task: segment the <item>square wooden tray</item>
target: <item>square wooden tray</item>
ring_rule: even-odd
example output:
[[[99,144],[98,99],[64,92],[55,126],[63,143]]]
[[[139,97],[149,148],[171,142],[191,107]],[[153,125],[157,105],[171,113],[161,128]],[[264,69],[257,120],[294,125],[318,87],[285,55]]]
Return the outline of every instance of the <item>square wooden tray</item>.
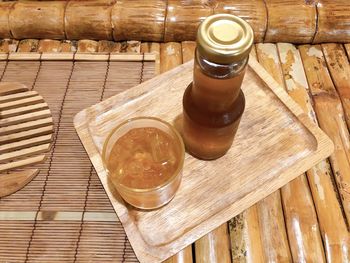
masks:
[[[329,138],[316,126],[308,118],[287,94],[258,63],[251,57],[243,85],[243,89],[246,99],[246,108],[233,146],[225,156],[213,161],[201,161],[186,154],[182,183],[174,199],[167,205],[161,209],[147,212],[134,209],[124,203],[108,180],[100,155],[103,142],[110,129],[122,121],[135,116],[154,116],[173,123],[181,117],[183,92],[192,79],[193,62],[189,62],[170,71],[82,111],[75,116],[74,122],[76,130],[95,168],[109,198],[123,226],[137,256],[141,262],[161,262],[268,195],[331,154],[333,145]]]

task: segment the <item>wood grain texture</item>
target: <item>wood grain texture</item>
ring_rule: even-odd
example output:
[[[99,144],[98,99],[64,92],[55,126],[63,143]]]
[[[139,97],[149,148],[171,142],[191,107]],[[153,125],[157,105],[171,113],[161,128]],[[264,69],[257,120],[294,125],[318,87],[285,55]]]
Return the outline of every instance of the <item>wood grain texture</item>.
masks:
[[[259,62],[264,68],[274,79],[283,89],[285,86],[281,66],[279,62],[279,57],[276,49],[276,45],[271,43],[266,43],[264,44],[260,43],[256,45],[257,59]]]
[[[322,44],[322,48],[327,65],[335,87],[338,93],[342,103],[345,115],[345,119],[349,130],[350,128],[350,70],[350,66],[349,61],[343,46],[340,44]]]
[[[18,44],[19,41],[14,39],[3,39],[1,40],[0,41],[0,53],[16,52]]]
[[[272,194],[258,203],[257,204],[257,208],[261,233],[262,243],[264,247],[263,251],[265,254],[264,256],[267,261],[277,261],[287,262],[292,260],[287,235],[287,230],[285,226],[281,201],[281,194],[279,189],[278,191]],[[276,46],[275,44],[256,44],[258,61],[280,86],[280,88],[284,88],[285,84],[283,78],[282,69],[280,64]]]
[[[307,180],[305,175],[303,174],[290,182],[281,189],[282,200],[284,215],[292,257],[295,262],[326,262],[318,221],[311,194],[309,189]]]
[[[186,52],[187,54],[189,48],[185,46],[185,48],[181,43],[181,51],[180,49],[180,45],[176,45],[172,44],[166,46],[165,44],[161,44],[160,48],[160,52],[159,56],[161,59],[160,68],[164,71],[162,72],[168,71],[182,64],[183,59],[184,56]],[[194,245],[189,245],[180,251],[176,254],[164,262],[168,263],[191,263],[193,262],[192,251],[192,246]],[[169,48],[174,49],[174,52],[170,52],[170,54],[168,53],[168,49],[171,49]],[[189,58],[193,60],[193,55]],[[183,58],[181,60],[180,61],[179,57]],[[157,75],[160,73],[159,71]],[[169,46],[170,48],[167,47]]]
[[[350,6],[348,0],[317,0],[318,24],[318,28],[314,38],[313,43],[334,42],[339,42],[343,43],[346,42],[350,42]]]
[[[0,96],[4,96],[9,95],[16,93],[25,92],[29,90],[26,86],[21,83],[17,82],[1,82],[0,85]]]
[[[44,135],[51,134],[53,130],[53,126],[51,124],[50,126],[42,127],[26,131],[19,132],[12,134],[1,136],[0,137],[0,144],[10,143],[15,142],[20,140],[29,139],[35,137]]]
[[[14,172],[7,174],[0,174],[0,197],[4,197],[12,194],[21,189],[27,184],[39,173],[39,169],[30,169],[24,171]]]
[[[155,75],[156,75],[160,74],[160,48],[161,44],[153,42],[150,44],[149,51],[154,54],[155,54]]]
[[[348,234],[340,208],[339,203],[335,195],[337,191],[332,184],[332,171],[329,164],[325,165],[321,164],[306,172],[309,174],[313,170],[317,172],[312,185],[309,178],[309,182],[315,204],[319,223],[324,242],[325,250],[328,262],[347,262],[347,255],[346,251],[349,251]],[[102,226],[100,222],[92,223],[88,222],[89,226],[84,228],[83,242],[79,254],[78,261],[86,262],[99,259],[105,262],[111,262],[118,259],[122,260],[122,254],[124,235],[121,235],[122,230],[121,226],[109,228]],[[36,199],[35,195],[41,194],[40,176],[24,189],[8,198],[0,200],[0,211],[9,210],[14,203],[17,211],[23,210],[34,209],[33,203]],[[94,175],[89,192],[89,199],[87,210],[92,211],[108,211],[110,204],[99,181],[98,177]],[[0,256],[10,261],[21,257],[27,246],[21,244],[27,244],[31,235],[22,238],[21,231],[26,231],[26,229],[16,229],[17,236],[12,235],[12,239],[17,240],[16,248],[13,248],[14,253],[10,254],[0,249]],[[3,247],[11,246],[8,239],[3,233],[10,233],[10,225],[5,222],[1,222],[0,241]],[[132,252],[129,244],[126,248],[127,253],[125,257],[127,262],[139,262],[135,259],[130,259]],[[73,197],[73,204],[67,204],[61,209],[68,209],[75,204],[77,197]],[[66,224],[61,224],[64,229],[62,233],[67,235],[70,227]],[[47,86],[53,84],[42,83],[39,78],[38,84],[45,90]],[[99,242],[102,232],[104,234],[106,242]],[[21,74],[17,74],[18,78],[26,81],[26,77]],[[56,105],[59,101],[55,103],[53,98],[49,105]],[[53,89],[58,92],[57,84],[54,84]],[[57,202],[63,201],[62,197],[57,197]],[[56,256],[58,257],[63,253],[58,250]],[[43,65],[42,72],[47,70],[46,65]],[[9,72],[7,72],[4,77],[9,79]],[[31,72],[30,68],[25,67],[27,72]],[[45,231],[50,231],[52,227],[48,227]],[[111,73],[114,77],[118,71]],[[9,62],[9,70],[13,66]],[[100,253],[106,250],[108,246],[108,252]],[[252,222],[246,225],[253,226]],[[27,230],[31,233],[32,227]],[[111,84],[111,86],[120,86],[115,84]],[[111,96],[114,92],[108,92]],[[12,221],[11,225],[16,225]],[[36,257],[31,254],[31,258]],[[54,174],[50,177],[55,178]],[[58,189],[63,186],[57,186]],[[24,246],[23,250],[19,249]],[[127,76],[135,76],[131,74]],[[59,70],[62,70],[60,65]]]
[[[192,245],[188,246],[187,247],[176,254],[163,262],[164,263],[191,263],[193,262],[192,249]]]
[[[53,2],[42,2],[39,7],[36,1],[25,1],[23,2],[16,2],[11,9],[9,16],[9,26],[13,37],[17,39],[30,38],[40,38],[63,39],[65,38],[64,21],[65,6],[66,2],[57,1]]]
[[[293,44],[285,43],[278,43],[277,46],[282,68],[286,90],[287,92],[293,99],[303,110],[310,118],[312,121],[316,122],[316,116],[312,106],[312,100],[309,95],[309,88],[306,77],[302,61],[299,52]]]
[[[346,224],[346,220],[343,216],[340,200],[338,200],[338,192],[335,186],[334,182],[332,170],[328,161],[326,160],[321,162],[307,172],[308,179],[318,217],[321,233],[324,245],[325,254],[328,262],[342,262],[348,260],[348,254],[350,243],[350,236],[349,236]],[[308,112],[310,119],[317,123],[316,115],[311,105],[311,100],[307,91],[304,95],[300,95],[309,106],[303,107],[310,109]],[[305,71],[307,75],[310,74],[310,71]],[[335,225],[334,222],[338,222]]]
[[[195,254],[196,262],[201,263],[230,263],[231,261],[230,249],[230,245],[227,222],[212,231],[195,242]]]
[[[96,0],[94,1],[87,1],[83,6],[81,3],[74,1],[69,1],[66,6],[65,9],[64,21],[66,38],[71,39],[82,39],[105,40],[112,40],[112,29],[111,14],[112,6],[115,2],[115,0]]]
[[[2,145],[0,145],[0,153],[3,154],[7,152],[16,150],[23,149],[29,147],[35,146],[50,142],[52,138],[51,134],[47,135],[39,136],[32,138],[28,139],[19,141],[17,142],[9,143]]]
[[[233,0],[197,0],[193,1],[177,0],[166,1],[158,0],[143,1],[139,0],[128,1],[102,0],[89,0],[87,1],[70,1],[66,7],[67,1],[27,1],[17,4],[2,2],[0,6],[0,37],[5,38],[13,37],[17,39],[30,38],[44,38],[80,40],[88,38],[92,39],[111,40],[113,33],[114,40],[175,41],[195,41],[196,30],[199,23],[208,16],[215,13],[231,13],[245,19],[252,27],[255,33],[255,42],[267,41],[280,42],[289,41],[295,43],[350,42],[349,32],[350,26],[349,4],[347,0],[285,0],[281,1],[273,0],[264,1],[260,0],[245,1]],[[112,15],[109,14],[113,8]]]
[[[254,33],[254,42],[263,42],[265,33],[267,28],[267,10],[264,1],[258,0],[243,1],[237,0],[221,0],[219,1],[213,1],[214,11],[215,14],[220,13],[229,13],[240,17],[246,20],[250,24],[253,29]]]
[[[289,241],[293,259],[297,261],[316,262],[325,262],[323,246],[317,217],[309,187],[305,174],[295,179],[281,189],[283,207],[287,228]],[[276,46],[278,46],[278,51],[283,71],[286,90],[289,95],[299,104],[306,114],[314,117],[310,99],[307,92],[308,86],[302,62],[299,53],[293,45],[281,43]]]
[[[2,82],[0,86],[0,172],[7,172],[7,171],[43,162],[46,155],[41,155],[50,149],[51,136],[53,129],[51,114],[47,104],[43,99],[36,91],[29,91],[25,85],[14,82]],[[38,169],[32,170],[32,169],[19,172],[11,172],[6,174],[0,175],[0,197],[6,196],[15,192],[22,188],[38,174]],[[46,135],[47,139],[42,137]]]
[[[278,190],[267,197],[263,199],[257,203],[257,209],[259,221],[259,225],[261,226],[260,231],[263,247],[263,251],[265,260],[269,262],[291,262],[292,258],[291,253],[289,247],[283,214],[280,191]]]
[[[14,3],[12,2],[1,2],[0,5],[0,38],[4,39],[8,38],[12,38],[12,36],[9,24],[9,14],[12,7]]]
[[[192,41],[184,41],[181,43],[182,51],[182,62],[185,63],[193,59],[194,57],[195,50],[196,46],[196,42]]]
[[[36,96],[38,95],[38,93],[34,91],[25,91],[29,89],[25,88],[24,91],[25,92],[19,92],[12,94],[0,96],[0,104],[10,102],[19,99],[24,99]],[[0,93],[1,95],[1,90],[4,85],[4,83],[3,82],[1,86],[0,84]]]
[[[263,251],[263,246],[260,233],[260,229],[261,227],[259,223],[258,213],[256,204],[253,205],[240,214],[233,218],[229,222],[229,228],[231,243],[231,248],[232,258],[233,262],[265,262],[265,259]],[[256,59],[257,58],[256,49],[254,45],[250,53],[250,56]]]
[[[0,156],[0,160],[1,162],[13,160],[31,155],[47,152],[50,148],[50,144],[44,144],[36,146],[35,146],[7,153],[1,154]]]
[[[263,251],[263,246],[261,238],[260,229],[259,218],[258,214],[257,205],[255,204],[246,210],[229,221],[229,226],[231,243],[232,259],[233,262],[241,262],[260,263],[266,262],[265,255]]]
[[[344,210],[348,223],[350,222],[350,197],[349,193],[350,181],[350,166],[349,155],[350,157],[349,133],[345,122],[345,118],[341,102],[328,71],[322,51],[321,46],[317,45],[311,46],[306,45],[299,47],[311,93],[313,98],[315,110],[320,126],[328,135],[332,140],[335,146],[335,152],[330,156],[330,160]]]
[[[40,52],[59,52],[61,49],[61,43],[59,40],[43,39],[41,40],[40,40],[38,44],[38,48],[37,51]]]
[[[329,139],[306,118],[302,111],[285,93],[278,85],[255,60],[251,59],[249,63],[249,68],[243,89],[247,100],[247,108],[236,138],[237,142],[229,154],[215,161],[207,162],[198,169],[184,170],[182,183],[173,201],[162,209],[146,213],[139,211],[126,209],[123,203],[109,185],[108,181],[99,156],[87,130],[86,116],[91,116],[93,120],[104,109],[114,109],[94,123],[89,125],[95,141],[99,147],[110,126],[120,121],[115,115],[120,110],[129,112],[128,118],[137,115],[155,115],[171,122],[181,111],[181,104],[176,103],[181,100],[183,90],[188,84],[192,78],[192,65],[190,62],[125,92],[111,98],[94,107],[80,113],[75,118],[75,126],[82,141],[93,162],[101,180],[124,227],[139,259],[145,262],[156,262],[164,259],[172,255],[202,236],[225,222],[263,197],[276,190],[288,181],[294,178],[296,174],[300,174],[325,157],[332,151],[332,145]],[[259,152],[253,153],[259,155],[268,152],[275,153],[279,151],[279,155],[273,155],[269,161],[260,162],[259,169],[262,173],[257,174],[257,170],[244,170],[242,178],[238,176],[237,167],[254,167],[252,161],[256,164],[254,156],[245,152],[250,139],[256,141],[256,138],[244,138],[245,143],[239,143],[243,138],[246,129],[251,129],[253,124],[260,126],[253,129],[266,131],[265,136],[272,133],[269,129],[287,131],[285,135],[273,136],[268,139],[260,138]],[[209,169],[216,167],[223,167],[227,169],[230,164],[234,167],[235,177],[230,173],[217,180],[217,174],[210,176]],[[221,195],[229,195],[234,193],[235,198],[230,197],[230,202],[219,206],[219,202],[213,195],[209,197],[207,192],[219,191]],[[251,185],[252,188],[243,194],[241,185],[249,185],[255,178],[259,178],[258,182],[265,185],[259,188],[257,184]],[[191,190],[191,196],[199,202],[188,202],[189,194],[185,192],[192,185],[202,185]],[[137,108],[130,109],[124,107],[135,107],[129,100],[142,94],[148,94],[138,99]],[[187,155],[185,161],[188,165],[199,161]],[[282,171],[279,163],[287,163],[292,165],[286,170]],[[257,122],[248,121],[257,118],[261,120],[261,116],[269,116],[268,120]],[[173,215],[172,211],[182,211],[175,214],[180,217],[172,221],[169,212]],[[272,178],[269,174],[268,169],[273,169],[273,174],[280,176]],[[163,234],[159,236],[160,222],[168,222],[172,223],[161,224]],[[258,102],[269,107],[256,107]],[[173,100],[163,100],[164,96],[170,96]],[[120,107],[125,101],[129,101],[128,106]],[[137,224],[137,232],[135,222],[132,218],[138,217]],[[271,127],[271,122],[275,125],[281,124],[281,127]],[[282,149],[290,153],[280,154]],[[235,186],[240,188],[235,190],[229,189]],[[242,156],[252,156],[248,160]],[[284,128],[289,126],[293,125],[293,129]],[[187,206],[180,206],[184,201]],[[159,108],[167,110],[158,112]],[[272,151],[273,145],[278,148]],[[288,111],[280,111],[281,107]],[[295,150],[299,155],[292,154]],[[150,99],[151,94],[157,94]]]
[[[317,17],[315,4],[313,1],[297,0],[265,0],[268,13],[268,20],[267,29],[264,42],[282,42],[305,43],[311,43],[315,34]]]
[[[346,44],[344,44],[344,46],[346,50],[347,54],[350,60],[350,43]]]
[[[211,1],[207,0],[202,1],[200,0],[189,1],[179,0],[169,0],[167,5],[165,25],[164,41],[167,42],[174,41],[178,41],[195,40],[198,26],[205,18],[213,13],[213,9],[211,5]]]
[[[177,66],[182,64],[182,55],[181,44],[176,42],[169,42],[167,43],[162,43],[160,47],[160,61],[165,61],[160,64],[160,73],[163,73]]]
[[[116,53],[120,52],[121,44],[120,42],[116,42],[107,40],[102,40],[98,42],[98,52]]]
[[[314,202],[324,246],[325,256],[328,262],[345,262],[349,260],[350,237],[347,227],[346,220],[343,215],[340,202],[337,195],[337,190],[335,186],[332,171],[329,162],[325,160],[321,162],[309,170],[307,172],[310,188]]]
[[[138,0],[134,1],[120,0],[122,1],[117,1],[112,10],[112,22],[114,27],[113,36],[115,41],[126,40],[139,40],[161,42],[164,38],[164,28],[166,8],[166,2],[161,0],[152,0],[146,1]]]
[[[37,164],[43,162],[45,159],[45,155],[37,155],[39,156],[31,157],[27,158],[16,161],[10,162],[11,163],[0,164],[0,172],[5,172],[10,170],[15,169],[21,168],[26,166],[31,165]]]
[[[64,39],[61,43],[60,48],[60,52],[76,52],[77,50],[77,41],[65,40]]]
[[[36,39],[23,39],[25,40],[21,40],[18,45],[17,52],[36,52],[38,47],[39,41]]]
[[[122,53],[140,53],[141,47],[141,43],[140,41],[130,40],[128,41],[122,42],[122,45],[120,51]]]
[[[98,48],[98,42],[93,40],[79,40],[78,43],[77,48],[77,52],[86,53],[92,53],[97,52]]]
[[[0,110],[2,111],[1,113],[2,115],[4,111],[12,109],[26,106],[40,103],[40,104],[44,102],[43,98],[40,95],[36,94],[36,96],[34,96],[27,98],[20,98],[14,101],[5,102],[0,104]]]

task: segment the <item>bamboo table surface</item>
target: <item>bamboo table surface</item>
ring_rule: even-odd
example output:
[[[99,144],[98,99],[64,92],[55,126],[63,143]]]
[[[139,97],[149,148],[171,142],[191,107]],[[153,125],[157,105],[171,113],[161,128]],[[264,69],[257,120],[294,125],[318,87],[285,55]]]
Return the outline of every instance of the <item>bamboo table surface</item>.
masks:
[[[294,45],[285,43],[271,44],[256,44],[252,54],[302,107],[313,121],[317,122],[335,143],[336,150],[332,156],[279,190],[242,213],[171,258],[167,262],[224,262],[348,262],[350,258],[350,236],[348,230],[350,219],[349,187],[350,183],[350,161],[349,128],[350,123],[349,84],[350,68],[349,64],[350,44]],[[131,247],[94,171],[85,159],[87,169],[65,173],[63,167],[74,164],[74,160],[62,157],[64,144],[72,143],[75,155],[85,155],[84,151],[78,143],[76,135],[72,133],[72,140],[56,137],[56,151],[53,155],[57,160],[42,166],[44,172],[20,191],[8,197],[0,198],[0,262],[138,262]],[[19,41],[5,40],[0,42],[0,52],[132,52],[136,53],[155,52],[159,58],[155,64],[155,72],[148,72],[149,78],[153,73],[164,72],[193,58],[194,42],[144,43],[132,41],[118,43],[106,41],[83,40],[76,42],[49,40],[25,40]],[[71,120],[74,108],[74,93],[59,91],[56,100],[47,101],[58,118],[55,122],[60,131],[72,132]],[[0,65],[0,77],[2,81],[16,80],[34,88],[49,89],[45,85],[37,86],[41,62],[29,61],[31,69],[20,75],[13,73],[16,65],[2,61]],[[125,80],[125,88],[136,85],[140,79]],[[64,74],[64,68],[51,68],[52,74]],[[61,86],[57,83],[51,86],[52,92]],[[96,67],[96,73],[105,71]],[[68,195],[72,201],[66,202]],[[74,185],[69,187],[65,181]]]

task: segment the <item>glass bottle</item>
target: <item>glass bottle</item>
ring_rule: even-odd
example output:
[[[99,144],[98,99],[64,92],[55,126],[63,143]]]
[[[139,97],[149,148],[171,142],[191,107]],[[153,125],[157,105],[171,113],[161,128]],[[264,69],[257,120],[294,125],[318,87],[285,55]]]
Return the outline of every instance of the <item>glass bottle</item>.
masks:
[[[183,97],[183,135],[187,150],[196,157],[203,159],[215,159],[221,157],[228,151],[232,144],[242,115],[245,107],[245,101],[241,86],[244,77],[249,55],[253,42],[253,31],[249,24],[242,19],[233,15],[225,14],[211,15],[203,21],[198,30],[197,37],[197,46],[195,55],[193,81],[186,90]]]

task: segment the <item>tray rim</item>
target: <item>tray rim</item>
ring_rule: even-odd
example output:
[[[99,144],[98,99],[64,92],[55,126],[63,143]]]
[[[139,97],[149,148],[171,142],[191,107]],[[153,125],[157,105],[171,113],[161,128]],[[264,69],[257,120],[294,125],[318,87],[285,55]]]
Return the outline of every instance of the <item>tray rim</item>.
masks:
[[[248,204],[252,205],[257,202],[254,194],[257,190],[251,192],[238,201],[229,205],[226,209],[219,212],[193,228],[183,236],[164,246],[169,248],[164,249],[156,248],[148,245],[142,238],[135,225],[130,224],[125,206],[120,205],[118,213],[112,200],[115,200],[113,193],[106,190],[108,186],[107,177],[104,170],[99,169],[102,164],[99,152],[94,143],[89,131],[88,120],[83,121],[84,118],[95,105],[103,105],[104,100],[83,110],[76,114],[74,118],[74,125],[79,137],[95,168],[99,178],[110,200],[115,211],[125,230],[136,255],[141,262],[159,262],[173,255],[185,247],[244,210],[250,206],[240,207],[240,203]],[[278,98],[299,121],[315,138],[317,144],[313,154],[290,166],[288,170],[284,171],[274,180],[265,184],[264,193],[259,196],[265,197],[285,184],[309,169],[320,161],[326,158],[334,151],[334,147],[333,143],[323,131],[315,124],[311,121],[307,115],[301,108],[287,93],[265,70],[257,61],[256,59],[251,57],[248,64],[261,80]],[[156,78],[162,78],[179,72],[185,67],[192,65],[193,60],[136,86],[130,89],[147,87],[148,83]],[[175,242],[186,244],[178,245],[174,248],[169,246]],[[152,256],[161,254],[160,251],[166,255],[162,257]],[[207,226],[204,231],[198,228],[204,228],[203,224]],[[134,236],[136,232],[138,237]],[[185,238],[189,236],[192,238]],[[120,93],[114,96],[122,94]]]

